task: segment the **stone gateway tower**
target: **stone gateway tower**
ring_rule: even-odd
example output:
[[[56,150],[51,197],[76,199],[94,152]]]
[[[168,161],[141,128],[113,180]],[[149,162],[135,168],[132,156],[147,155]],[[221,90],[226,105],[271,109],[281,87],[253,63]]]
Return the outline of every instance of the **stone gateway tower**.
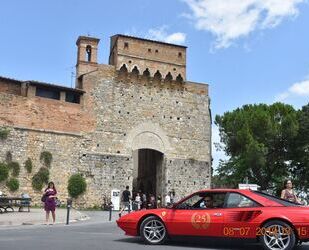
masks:
[[[54,181],[58,189],[59,195],[64,200],[67,196],[67,183],[70,176],[75,173],[81,173],[87,180],[87,192],[76,201],[81,205],[87,207],[101,204],[103,195],[110,197],[111,190],[116,189],[123,190],[127,184],[133,192],[140,190],[146,193],[164,196],[169,191],[174,189],[179,198],[198,189],[210,188],[211,172],[211,119],[207,84],[195,83],[186,80],[186,47],[123,35],[111,36],[109,61],[108,65],[98,63],[97,58],[99,39],[90,37],[80,36],[77,41],[76,88],[70,88],[34,81],[21,81],[0,77],[0,127],[8,127],[10,131],[7,139],[0,139],[0,161],[4,161],[9,150],[13,159],[22,165],[28,158],[32,159],[35,173],[41,165],[40,156],[41,151],[49,151],[54,156],[50,172],[50,179]],[[31,175],[21,168],[19,193],[27,192],[39,202],[40,192],[34,191],[31,186]]]

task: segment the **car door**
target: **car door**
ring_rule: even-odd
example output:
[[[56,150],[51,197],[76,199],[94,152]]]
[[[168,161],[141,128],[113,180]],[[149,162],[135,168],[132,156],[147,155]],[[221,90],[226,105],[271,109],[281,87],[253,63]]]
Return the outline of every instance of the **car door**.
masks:
[[[227,194],[227,197],[224,210],[224,222],[222,230],[223,230],[223,236],[235,238],[255,238],[259,232],[257,230],[258,226],[258,222],[254,219],[261,214],[261,207],[258,203],[247,197],[242,194],[235,192],[231,192]]]
[[[165,220],[168,231],[170,235],[180,235],[203,236],[217,236],[222,235],[222,229],[223,217],[222,208],[203,208],[199,207],[205,193],[197,193],[182,202],[175,207],[170,210]]]

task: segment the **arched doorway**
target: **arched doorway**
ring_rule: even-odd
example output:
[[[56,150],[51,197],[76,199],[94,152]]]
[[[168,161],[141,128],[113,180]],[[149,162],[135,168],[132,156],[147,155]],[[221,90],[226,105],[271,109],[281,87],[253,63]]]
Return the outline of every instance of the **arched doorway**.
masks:
[[[132,188],[133,192],[137,192],[140,190],[148,195],[152,193],[158,197],[160,195],[162,198],[166,190],[164,190],[166,181],[165,157],[171,150],[169,140],[165,132],[161,129],[159,125],[149,122],[140,124],[134,128],[128,133],[127,142],[127,146],[132,149],[133,165],[133,179]]]
[[[133,152],[133,162],[134,166],[133,181],[133,192],[141,191],[147,195],[154,194],[155,196],[162,195],[163,190],[162,189],[164,181],[163,177],[164,177],[163,167],[164,155],[162,152],[152,149],[142,148],[144,149],[138,149]]]

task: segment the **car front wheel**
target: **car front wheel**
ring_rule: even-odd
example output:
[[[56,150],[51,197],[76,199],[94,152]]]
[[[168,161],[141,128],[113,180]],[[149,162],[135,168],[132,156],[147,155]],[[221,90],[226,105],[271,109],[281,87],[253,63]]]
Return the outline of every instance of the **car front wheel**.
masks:
[[[140,227],[140,234],[143,239],[147,244],[151,244],[153,245],[158,244],[162,244],[166,241],[167,237],[167,232],[164,224],[158,217],[154,216],[150,216],[143,220]]]
[[[276,220],[272,220],[274,221],[270,221],[263,225],[261,232],[263,232],[263,234],[259,236],[259,239],[263,245],[264,249],[267,250],[292,250],[295,245],[296,239],[295,234],[292,228],[286,223],[282,221]]]

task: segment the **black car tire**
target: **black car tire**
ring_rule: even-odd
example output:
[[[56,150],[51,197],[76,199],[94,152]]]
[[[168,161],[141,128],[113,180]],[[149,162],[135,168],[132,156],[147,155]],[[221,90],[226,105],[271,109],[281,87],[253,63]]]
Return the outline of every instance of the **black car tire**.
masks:
[[[153,245],[163,244],[166,241],[167,237],[167,232],[166,228],[164,224],[158,217],[154,216],[150,216],[146,218],[145,218],[141,224],[140,229],[140,235],[144,241],[145,243]]]
[[[294,248],[296,242],[296,238],[295,233],[293,229],[290,225],[282,221],[278,220],[273,220],[266,223],[260,228],[259,228],[262,233],[259,237],[259,240],[262,244],[265,250],[276,250],[280,249],[285,250],[290,250]]]

